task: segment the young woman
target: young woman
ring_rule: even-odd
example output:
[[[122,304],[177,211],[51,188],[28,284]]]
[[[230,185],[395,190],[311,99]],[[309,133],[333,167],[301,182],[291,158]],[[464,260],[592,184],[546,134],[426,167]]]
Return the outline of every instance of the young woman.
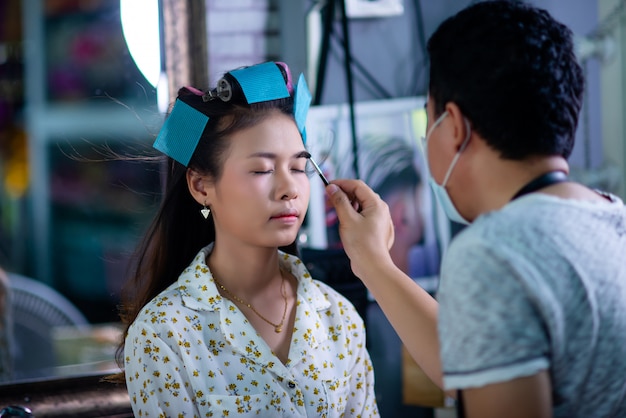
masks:
[[[377,416],[373,371],[366,347],[363,321],[348,300],[326,285],[313,280],[296,254],[296,239],[307,210],[309,197],[308,154],[304,144],[304,120],[310,99],[303,77],[294,87],[286,64],[269,62],[229,72],[208,92],[183,87],[154,145],[168,155],[166,191],[160,208],[138,251],[136,271],[129,284],[127,300],[121,314],[127,326],[122,363],[135,416],[291,416]]]

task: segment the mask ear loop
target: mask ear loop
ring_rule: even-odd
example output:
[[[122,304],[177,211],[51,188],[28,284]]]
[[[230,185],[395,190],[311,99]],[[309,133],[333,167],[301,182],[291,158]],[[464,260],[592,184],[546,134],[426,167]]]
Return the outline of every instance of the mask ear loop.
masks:
[[[469,122],[467,118],[464,117],[464,122],[466,129],[467,134],[458,152],[463,152],[464,150],[467,146],[468,145],[471,134],[471,127]]]
[[[453,169],[455,166],[461,154],[467,146],[471,135],[471,128],[468,120],[464,117],[464,121],[466,128],[467,133],[465,138],[459,149],[455,155],[453,159],[441,185],[443,187],[445,187]]]

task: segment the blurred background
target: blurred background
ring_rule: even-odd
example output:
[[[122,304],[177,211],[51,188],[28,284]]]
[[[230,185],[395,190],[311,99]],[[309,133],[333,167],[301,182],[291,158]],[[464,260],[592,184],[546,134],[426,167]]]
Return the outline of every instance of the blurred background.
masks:
[[[204,89],[214,84],[224,71],[268,60],[286,61],[294,74],[304,72],[314,95],[314,104],[328,114],[330,108],[344,122],[357,117],[359,107],[395,108],[398,103],[421,103],[426,92],[428,63],[424,53],[426,40],[442,20],[476,1],[464,0],[227,0],[0,0],[0,265],[5,271],[34,280],[54,290],[73,305],[90,325],[117,323],[116,306],[132,250],[159,202],[160,176],[158,165],[109,157],[113,155],[151,155],[151,145],[162,122],[164,112],[180,86],[191,85]],[[575,32],[578,56],[588,78],[575,149],[571,161],[574,177],[587,184],[625,197],[626,63],[626,13],[624,0],[536,0],[531,3],[547,9]],[[315,219],[310,219],[303,232],[303,246],[325,246]],[[399,358],[399,350],[379,355]],[[400,388],[402,378],[397,375],[390,378]],[[445,247],[446,236],[438,244]]]

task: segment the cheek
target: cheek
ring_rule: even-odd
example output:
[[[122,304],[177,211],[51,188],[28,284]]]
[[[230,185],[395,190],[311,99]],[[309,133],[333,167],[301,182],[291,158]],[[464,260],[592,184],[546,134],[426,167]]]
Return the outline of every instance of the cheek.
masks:
[[[437,144],[433,143],[429,143],[427,151],[428,165],[431,175],[437,183],[437,184],[441,184],[444,178],[447,168],[446,161],[445,163],[446,157],[442,154],[442,150],[437,148]]]
[[[302,214],[306,214],[308,211],[310,199],[311,187],[310,179],[307,175],[303,175],[304,179],[298,182],[298,207]]]
[[[426,149],[425,148],[426,153],[425,157],[427,161],[427,164],[429,172],[431,176],[436,178],[435,172],[436,170],[437,162],[435,161],[434,154],[431,143]]]
[[[301,189],[300,195],[302,200],[308,205],[308,204],[310,197],[310,180],[309,178],[305,176],[306,178],[301,182],[300,191]]]
[[[216,198],[220,205],[227,208],[231,207],[235,208],[241,206],[243,201],[257,200],[264,191],[260,177],[253,177],[239,174],[238,172],[225,171],[222,176],[216,188]]]

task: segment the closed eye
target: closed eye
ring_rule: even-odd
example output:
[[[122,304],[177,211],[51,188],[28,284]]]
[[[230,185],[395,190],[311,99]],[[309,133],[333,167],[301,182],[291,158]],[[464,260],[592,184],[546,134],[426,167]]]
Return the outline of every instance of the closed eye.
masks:
[[[252,174],[259,175],[270,174],[274,172],[273,168],[270,170],[254,170],[253,169]],[[289,169],[293,172],[296,173],[305,173],[309,171],[305,168],[294,167]]]
[[[308,152],[304,151],[300,151],[292,156],[291,166],[289,170],[294,173],[308,173],[307,166],[308,159],[312,156]],[[270,153],[261,152],[252,154],[249,158],[259,158],[272,161],[275,161],[277,158],[276,154]],[[254,175],[264,175],[273,173],[275,171],[275,167],[270,169],[254,170],[249,171]]]

